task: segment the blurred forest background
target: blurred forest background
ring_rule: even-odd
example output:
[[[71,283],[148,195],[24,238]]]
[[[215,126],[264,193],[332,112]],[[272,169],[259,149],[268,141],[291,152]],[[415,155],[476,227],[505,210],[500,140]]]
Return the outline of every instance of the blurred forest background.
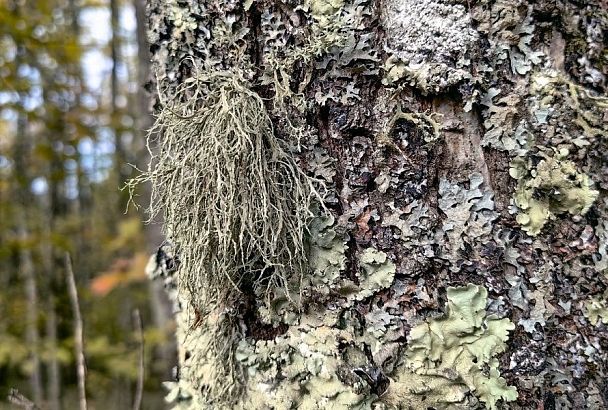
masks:
[[[137,308],[143,320],[145,378],[142,409],[163,409],[161,381],[169,379],[174,360],[171,313],[159,286],[148,281],[143,270],[150,254],[161,242],[158,225],[145,225],[143,212],[127,208],[128,192],[120,189],[135,172],[133,166],[145,167],[148,157],[143,131],[150,126],[149,101],[143,86],[149,74],[143,0],[0,0],[0,409],[13,408],[5,399],[13,387],[44,409],[78,409],[77,376],[74,349],[74,320],[66,280],[65,253],[71,254],[84,326],[88,409],[131,409],[139,375],[140,332],[132,314]],[[145,206],[146,192],[140,192],[138,202]]]

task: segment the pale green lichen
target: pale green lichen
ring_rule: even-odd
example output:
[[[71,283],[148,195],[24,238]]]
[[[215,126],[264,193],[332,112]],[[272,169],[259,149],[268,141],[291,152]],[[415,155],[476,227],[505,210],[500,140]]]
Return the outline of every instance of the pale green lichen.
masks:
[[[165,221],[165,233],[175,244],[180,256],[179,285],[192,296],[192,304],[201,311],[210,303],[223,300],[244,281],[250,280],[267,289],[289,284],[289,276],[300,277],[308,264],[304,240],[307,227],[313,215],[309,210],[314,197],[320,200],[313,182],[299,167],[283,142],[275,137],[273,125],[261,97],[251,90],[251,86],[239,73],[215,72],[211,73],[195,67],[193,76],[183,82],[171,96],[162,96],[163,107],[150,134],[150,139],[160,138],[163,149],[154,153],[148,171],[132,183],[152,182],[151,217],[162,211]]]
[[[573,162],[565,159],[568,154],[568,150],[563,150],[551,156],[541,153],[542,158],[536,166],[531,166],[531,160],[518,157],[511,162],[510,175],[519,181],[513,197],[514,202],[520,211],[516,218],[522,229],[532,236],[538,235],[548,220],[553,219],[558,215],[566,212],[572,215],[584,215],[593,204],[599,193],[598,191],[593,189],[593,182],[586,174],[579,172]]]
[[[325,214],[314,218],[309,227],[311,244],[309,252],[310,273],[302,278],[301,289],[302,293],[298,294],[298,288],[294,282],[290,292],[286,293],[285,287],[277,288],[273,295],[265,305],[259,307],[259,312],[262,320],[267,323],[286,323],[292,325],[298,323],[299,311],[299,306],[312,297],[318,301],[335,292],[345,299],[343,307],[351,306],[354,302],[363,300],[373,295],[380,290],[389,288],[393,282],[396,271],[396,266],[389,258],[387,254],[372,248],[364,249],[359,258],[359,269],[356,274],[358,284],[340,274],[346,267],[346,244],[343,236],[338,234],[333,227],[335,218],[330,214]]]
[[[278,410],[299,409],[369,409],[374,396],[357,393],[363,386],[348,386],[337,376],[344,365],[339,349],[340,340],[351,339],[351,335],[332,326],[320,323],[323,312],[311,312],[312,323],[290,328],[288,333],[272,341],[257,341],[241,340],[237,350],[236,357],[247,371],[246,395],[245,401],[233,408],[244,409],[252,408],[261,409],[270,408]]]
[[[184,308],[176,314],[177,329],[176,334],[180,367],[179,380],[175,382],[170,382],[163,384],[168,390],[165,400],[175,409],[193,410],[229,408],[231,401],[241,393],[244,376],[235,356],[237,340],[241,338],[238,325],[234,319],[234,311],[219,306],[212,310],[197,313],[191,308],[187,307],[187,301],[182,295],[178,295],[179,305]]]
[[[314,218],[310,225],[310,231],[311,245],[309,253],[310,267],[312,271],[312,275],[305,279],[315,291],[327,294],[330,289],[334,287],[340,276],[340,272],[345,269],[346,261],[345,253],[346,249],[344,237],[336,233],[333,227],[335,220],[331,214]]]
[[[303,114],[314,101],[305,97],[304,91],[311,81],[332,81],[332,87],[322,93],[316,93],[314,102],[324,105],[327,100],[332,99],[347,104],[351,104],[360,99],[359,90],[352,81],[345,84],[333,80],[353,77],[348,66],[353,65],[352,70],[361,74],[362,66],[372,64],[377,60],[369,35],[362,33],[364,16],[369,15],[367,4],[369,0],[356,0],[347,2],[343,0],[310,0],[296,7],[295,11],[304,12],[308,17],[306,22],[299,27],[287,27],[271,10],[265,10],[262,15],[263,62],[262,84],[272,85],[274,92],[273,103],[275,114],[281,114],[290,134],[303,135],[306,131],[304,121],[298,118],[289,118],[288,112],[294,108]],[[291,83],[296,66],[301,70],[301,79],[295,89]],[[365,68],[364,73],[374,71]],[[302,27],[308,27],[303,32]],[[356,59],[358,64],[352,64]]]
[[[589,320],[592,325],[596,325],[600,322],[608,326],[608,292],[603,295],[597,296],[589,300],[585,303],[585,307],[584,314]]]
[[[532,109],[533,113],[543,122],[547,122],[548,119],[557,118],[562,121],[566,118],[564,114],[572,116],[571,122],[583,131],[578,135],[567,135],[572,144],[578,147],[589,145],[590,141],[596,138],[604,138],[608,136],[605,125],[605,113],[608,108],[608,96],[598,95],[554,71],[548,70],[532,75],[531,91],[537,98]],[[557,110],[554,108],[562,106],[564,111]]]
[[[541,63],[544,53],[540,51],[535,51],[530,47],[534,34],[535,25],[533,23],[533,16],[532,18],[533,7],[529,5],[527,15],[523,20],[513,31],[514,35],[519,36],[519,40],[516,47],[511,47],[508,53],[513,73],[516,74],[524,75],[532,70],[533,65],[537,65]]]
[[[390,226],[398,229],[400,231],[394,235],[399,239],[409,248],[415,247],[418,248],[423,247],[432,241],[430,231],[432,226],[431,213],[428,205],[421,201],[414,200],[403,209],[397,208],[393,202],[386,203],[389,210],[382,218],[382,226]],[[423,234],[427,235],[421,241],[419,237]]]
[[[375,35],[363,22],[373,14],[368,0],[356,0],[345,2],[338,8],[336,0],[324,0],[317,2],[328,6],[328,12],[333,14],[313,14],[314,19],[309,37],[311,49],[319,50],[314,66],[316,70],[315,82],[331,85],[327,87],[323,86],[315,93],[315,100],[317,104],[324,105],[330,100],[346,105],[351,105],[361,100],[358,76],[376,76],[379,71],[376,64],[379,60],[374,43]]]
[[[308,2],[311,13],[311,15],[323,25],[329,25],[331,21],[331,17],[338,13],[344,5],[344,0],[311,0]]]
[[[402,409],[435,408],[469,408],[466,400],[468,392],[473,392],[490,409],[496,409],[497,400],[514,401],[518,396],[515,388],[507,385],[505,380],[499,375],[497,355],[505,350],[509,331],[515,328],[514,324],[507,318],[500,319],[494,315],[486,314],[487,290],[480,286],[469,284],[465,287],[448,288],[447,293],[448,302],[444,316],[427,320],[411,329],[408,345],[403,362],[394,375],[394,379],[386,395],[382,400],[391,406]]]
[[[354,296],[355,300],[362,300],[376,293],[378,291],[390,287],[394,279],[394,275],[396,271],[396,265],[387,257],[386,253],[377,250],[373,248],[367,248],[361,255],[359,259],[361,270],[356,274],[359,281],[359,292]]]
[[[322,212],[315,206],[312,211],[316,215],[311,221],[308,227],[308,239],[309,245],[307,255],[309,263],[309,272],[301,278],[292,276],[287,286],[274,289],[271,297],[264,301],[263,289],[258,290],[258,297],[261,304],[258,309],[262,322],[276,324],[278,323],[295,324],[299,316],[299,309],[303,299],[313,294],[317,296],[326,296],[337,287],[341,280],[340,273],[346,266],[346,245],[343,236],[338,234],[334,229],[335,219],[330,212]]]

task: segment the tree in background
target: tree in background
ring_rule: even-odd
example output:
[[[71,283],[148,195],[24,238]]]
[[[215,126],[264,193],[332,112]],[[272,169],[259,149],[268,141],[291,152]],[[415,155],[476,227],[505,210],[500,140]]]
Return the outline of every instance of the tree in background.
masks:
[[[38,405],[51,409],[75,407],[76,369],[73,354],[72,319],[65,277],[64,253],[72,254],[85,325],[85,354],[87,359],[90,403],[100,402],[115,408],[131,408],[138,372],[139,335],[130,317],[134,308],[141,310],[145,324],[147,385],[153,389],[144,399],[146,409],[161,405],[154,396],[161,377],[165,378],[172,363],[166,351],[158,361],[159,353],[171,348],[166,334],[171,325],[162,304],[143,280],[147,254],[147,236],[139,216],[125,212],[128,196],[119,190],[133,168],[129,164],[144,161],[147,153],[138,137],[146,123],[138,71],[146,59],[138,56],[134,9],[130,2],[44,1],[15,0],[0,3],[0,282],[0,397],[6,397],[10,388],[17,388]],[[105,72],[98,67],[108,64],[109,70]],[[92,19],[97,23],[90,26],[84,24]],[[102,21],[109,16],[105,29]]]
[[[149,34],[158,89],[156,127],[149,141],[158,149],[148,171],[139,178],[152,182],[152,213],[164,214],[166,235],[174,246],[160,248],[152,274],[164,277],[178,309],[179,378],[168,385],[175,408],[367,409],[480,408],[607,408],[608,335],[606,165],[606,39],[608,15],[601,1],[476,1],[352,0],[188,2],[149,0]]]

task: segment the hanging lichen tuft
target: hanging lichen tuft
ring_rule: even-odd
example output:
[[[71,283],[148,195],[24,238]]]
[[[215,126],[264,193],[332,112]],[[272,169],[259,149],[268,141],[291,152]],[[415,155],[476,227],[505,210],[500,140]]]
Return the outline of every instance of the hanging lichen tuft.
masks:
[[[217,73],[207,74],[196,72],[193,77],[183,82],[167,101],[161,98],[162,107],[148,140],[157,139],[158,152],[152,157],[150,168],[132,184],[148,181],[152,184],[151,218],[163,211],[166,236],[175,244],[181,260],[179,276],[180,288],[191,292],[193,306],[202,310],[206,303],[225,300],[230,293],[245,283],[270,289],[286,283],[288,275],[302,275],[306,260],[304,241],[307,225],[312,215],[309,209],[312,200],[318,195],[313,180],[301,171],[292,156],[275,136],[273,126],[262,100],[249,86],[244,79],[233,73]]]

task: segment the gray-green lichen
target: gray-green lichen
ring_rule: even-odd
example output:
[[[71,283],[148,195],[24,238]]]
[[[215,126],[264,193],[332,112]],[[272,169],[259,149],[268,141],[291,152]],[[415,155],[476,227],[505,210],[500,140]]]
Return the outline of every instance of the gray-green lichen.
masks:
[[[513,75],[525,75],[530,72],[533,66],[541,64],[543,53],[532,48],[531,44],[534,37],[535,25],[532,18],[533,6],[517,0],[499,0],[492,3],[491,7],[483,7],[477,9],[476,19],[482,22],[477,29],[481,32],[487,34],[490,45],[488,49],[492,54],[493,63],[499,65],[508,63]]]
[[[473,245],[477,242],[485,242],[491,235],[492,223],[498,216],[494,209],[493,192],[484,186],[484,180],[482,175],[474,172],[469,178],[469,187],[467,188],[461,184],[455,183],[445,179],[441,179],[439,185],[439,195],[438,206],[446,217],[443,222],[440,229],[437,229],[435,240],[441,249],[439,256],[450,261],[454,270],[459,270],[462,258],[462,253],[467,245]],[[475,249],[475,245],[470,247]]]
[[[372,248],[368,248],[361,254],[359,258],[361,269],[357,274],[360,289],[354,297],[355,300],[362,300],[374,294],[378,291],[390,287],[393,281],[396,268],[395,264],[389,260],[385,253]]]
[[[308,322],[292,327],[286,334],[271,341],[261,341],[253,342],[245,339],[241,340],[237,348],[236,357],[247,372],[246,400],[235,408],[275,409],[280,410],[295,409],[369,409],[374,395],[361,394],[366,390],[361,381],[351,385],[346,384],[340,377],[341,372],[351,372],[341,358],[339,347],[340,341],[352,338],[347,332],[337,329],[328,317],[336,317],[330,312],[313,312]]]
[[[506,318],[500,319],[495,315],[486,313],[487,293],[485,287],[469,284],[465,287],[447,289],[448,300],[444,316],[427,320],[412,328],[408,340],[408,345],[403,362],[393,376],[394,380],[383,400],[390,405],[403,409],[441,408],[470,408],[467,393],[472,392],[490,409],[497,409],[496,404],[499,400],[514,401],[517,397],[516,389],[507,385],[499,373],[497,355],[505,350],[509,331],[516,327]]]
[[[472,78],[469,72],[470,58],[479,35],[471,25],[470,16],[464,5],[441,1],[392,0],[383,3],[382,20],[386,35],[386,51],[392,55],[385,63],[386,82],[390,84],[404,78],[425,92],[440,92],[466,78]]]
[[[517,83],[511,93],[504,93],[501,89],[491,88],[487,90],[480,100],[480,105],[488,107],[483,111],[485,132],[482,139],[482,145],[491,147],[502,151],[506,151],[515,155],[524,155],[534,144],[535,138],[531,131],[526,119],[520,119],[520,108],[525,89],[521,83]]]
[[[566,212],[572,215],[584,215],[592,205],[600,192],[593,189],[593,183],[587,175],[578,171],[574,163],[566,159],[569,151],[563,150],[552,155],[541,154],[542,159],[534,166],[530,159],[516,158],[511,164],[510,175],[519,181],[513,199],[520,211],[517,216],[517,221],[528,234],[534,236],[539,233],[548,220],[553,219],[558,215]]]
[[[297,322],[300,308],[304,299],[313,295],[324,298],[337,289],[342,281],[340,274],[346,267],[346,244],[343,236],[337,233],[335,229],[335,219],[331,213],[314,209],[315,216],[311,221],[308,228],[309,240],[309,248],[306,256],[309,261],[309,273],[301,277],[292,276],[287,286],[274,289],[273,294],[269,299],[265,299],[263,292],[258,292],[259,305],[258,309],[262,322],[272,324],[285,323],[291,325]]]
[[[382,218],[382,226],[398,228],[398,232],[394,236],[400,240],[409,248],[418,247],[425,248],[427,252],[433,252],[428,248],[432,240],[432,235],[428,232],[431,228],[430,210],[428,206],[420,201],[415,200],[402,209],[396,207],[393,202],[389,202],[387,205],[389,211]]]
[[[311,245],[309,253],[309,257],[312,273],[309,278],[306,278],[307,284],[316,292],[327,294],[336,284],[340,277],[340,273],[345,267],[346,261],[345,252],[346,250],[344,238],[335,231],[334,227],[335,218],[330,214],[313,218],[310,227],[310,231]]]

